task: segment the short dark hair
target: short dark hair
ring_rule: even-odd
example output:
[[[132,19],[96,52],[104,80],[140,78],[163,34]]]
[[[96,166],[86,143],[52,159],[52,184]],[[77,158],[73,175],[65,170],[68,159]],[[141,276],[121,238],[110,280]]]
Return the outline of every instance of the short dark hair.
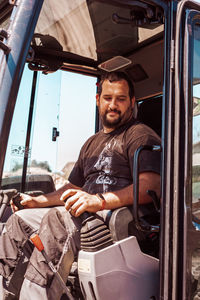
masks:
[[[102,87],[103,83],[105,80],[109,80],[111,82],[119,81],[123,80],[127,81],[129,88],[129,95],[131,100],[134,96],[135,95],[134,90],[134,86],[132,82],[127,75],[123,72],[109,72],[111,73],[107,73],[103,75],[102,75],[101,79],[98,85],[98,90],[97,92],[100,96],[102,92]]]

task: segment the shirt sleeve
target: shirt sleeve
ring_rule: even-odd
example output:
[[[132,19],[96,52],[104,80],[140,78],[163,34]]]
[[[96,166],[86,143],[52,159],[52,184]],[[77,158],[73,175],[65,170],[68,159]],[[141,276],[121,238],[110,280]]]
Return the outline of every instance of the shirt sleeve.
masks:
[[[139,173],[148,172],[154,172],[160,174],[161,162],[161,153],[159,152],[153,152],[149,150],[142,150],[139,156]],[[130,142],[127,148],[128,154],[129,163],[131,171],[132,177],[133,175],[133,163],[135,151],[141,146],[148,145],[161,145],[159,137],[149,134],[145,134],[135,140],[130,141]]]

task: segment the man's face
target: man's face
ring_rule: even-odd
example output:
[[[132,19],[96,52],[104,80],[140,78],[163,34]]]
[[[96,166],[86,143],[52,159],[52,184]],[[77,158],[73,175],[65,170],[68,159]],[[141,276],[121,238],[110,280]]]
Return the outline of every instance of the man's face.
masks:
[[[100,96],[98,94],[96,97],[97,101],[97,105],[99,109],[99,113],[102,121],[105,132],[110,132],[125,123],[131,118],[135,101],[136,98],[130,99],[129,92],[129,88],[128,83],[124,80],[112,82],[108,80],[104,80],[102,87],[102,92]]]

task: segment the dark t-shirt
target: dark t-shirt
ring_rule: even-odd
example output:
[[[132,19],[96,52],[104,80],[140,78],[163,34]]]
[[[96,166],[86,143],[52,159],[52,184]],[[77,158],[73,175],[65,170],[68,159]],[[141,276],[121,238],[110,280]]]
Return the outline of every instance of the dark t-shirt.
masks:
[[[133,158],[135,150],[142,145],[160,145],[160,138],[152,129],[141,123],[135,120],[131,120],[130,122],[115,130],[110,133],[106,133],[100,131],[88,139],[81,149],[79,157],[69,177],[69,181],[73,184],[83,188],[87,192],[92,194],[100,192],[105,192],[118,190],[130,185],[133,181]],[[160,153],[144,150],[141,154],[139,164],[139,172],[154,171],[152,172],[160,173]]]

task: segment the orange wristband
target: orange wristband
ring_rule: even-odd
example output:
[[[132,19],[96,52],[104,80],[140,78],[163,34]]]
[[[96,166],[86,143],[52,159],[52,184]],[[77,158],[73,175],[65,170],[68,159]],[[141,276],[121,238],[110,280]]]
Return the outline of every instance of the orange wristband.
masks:
[[[106,202],[104,197],[101,193],[97,193],[96,196],[97,196],[99,200],[101,200],[102,205],[101,203],[101,209],[99,210],[104,210],[105,208],[105,206]]]

